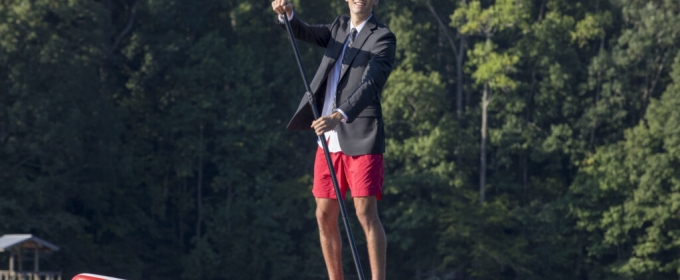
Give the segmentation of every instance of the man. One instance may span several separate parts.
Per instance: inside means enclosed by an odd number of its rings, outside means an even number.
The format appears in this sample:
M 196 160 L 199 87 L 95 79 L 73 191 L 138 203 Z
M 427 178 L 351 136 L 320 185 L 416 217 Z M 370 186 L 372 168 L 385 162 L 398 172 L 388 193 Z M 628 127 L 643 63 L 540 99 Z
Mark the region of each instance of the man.
M 321 117 L 315 121 L 306 95 L 304 95 L 298 108 L 287 127 L 290 130 L 314 129 L 317 135 L 325 135 L 343 198 L 348 188 L 353 196 L 357 217 L 366 235 L 372 279 L 385 279 L 386 251 L 386 236 L 378 215 L 377 202 L 381 198 L 384 168 L 383 155 L 385 148 L 384 126 L 380 101 L 382 90 L 394 65 L 396 46 L 396 37 L 387 27 L 378 22 L 373 12 L 373 7 L 380 0 L 347 0 L 351 17 L 339 16 L 329 25 L 308 25 L 294 14 L 293 5 L 286 0 L 273 0 L 272 9 L 279 14 L 279 24 L 283 24 L 283 13 L 289 18 L 292 30 L 296 38 L 326 48 L 325 54 L 310 86 L 317 102 L 316 106 L 321 113 Z M 313 190 L 317 206 L 316 213 L 320 234 L 321 245 L 330 279 L 343 279 L 341 259 L 341 236 L 338 224 L 339 207 L 323 151 L 319 146 L 316 155 Z

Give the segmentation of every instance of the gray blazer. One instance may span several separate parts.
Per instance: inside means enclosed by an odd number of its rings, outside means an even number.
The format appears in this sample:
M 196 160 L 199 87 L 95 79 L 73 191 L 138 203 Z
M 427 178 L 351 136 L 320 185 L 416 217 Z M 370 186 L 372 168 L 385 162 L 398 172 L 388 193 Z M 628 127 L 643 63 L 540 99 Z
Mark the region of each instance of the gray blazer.
M 348 65 L 343 64 L 337 89 L 336 98 L 337 107 L 347 115 L 347 120 L 336 127 L 340 146 L 344 154 L 352 156 L 366 154 L 380 154 L 385 152 L 385 143 L 384 122 L 382 117 L 381 96 L 383 88 L 394 66 L 396 47 L 396 37 L 386 26 L 378 22 L 374 14 L 358 35 L 348 55 Z M 317 109 L 321 113 L 326 91 L 326 85 L 329 74 L 340 55 L 349 32 L 350 18 L 346 16 L 339 16 L 330 25 L 309 25 L 300 20 L 296 14 L 290 22 L 293 33 L 297 39 L 318 45 L 327 49 L 310 86 L 315 98 Z M 312 109 L 309 105 L 307 96 L 303 94 L 300 105 L 287 126 L 287 130 L 310 130 L 313 119 Z

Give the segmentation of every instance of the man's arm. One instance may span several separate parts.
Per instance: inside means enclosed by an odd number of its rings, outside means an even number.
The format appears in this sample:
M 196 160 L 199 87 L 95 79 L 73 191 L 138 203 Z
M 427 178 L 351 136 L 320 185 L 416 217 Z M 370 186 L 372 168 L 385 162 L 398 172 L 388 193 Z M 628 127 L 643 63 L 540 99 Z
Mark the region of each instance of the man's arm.
M 351 123 L 371 102 L 377 95 L 381 93 L 384 86 L 394 66 L 396 50 L 396 38 L 393 33 L 388 32 L 378 39 L 371 50 L 373 55 L 364 71 L 361 84 L 349 97 L 338 106 L 338 109 L 345 113 L 347 117 L 346 122 Z
M 396 49 L 396 37 L 391 32 L 378 39 L 371 50 L 374 54 L 370 60 L 363 74 L 362 83 L 352 94 L 348 99 L 339 106 L 337 110 L 330 115 L 322 117 L 314 121 L 311 126 L 315 131 L 317 135 L 321 135 L 325 132 L 332 130 L 342 121 L 350 124 L 371 102 L 375 96 L 381 92 L 394 65 Z
M 294 15 L 294 11 L 292 3 L 286 2 L 289 0 L 274 0 L 272 3 L 273 10 L 279 14 L 278 23 L 281 28 L 286 29 L 282 16 L 285 12 L 290 22 L 290 25 L 295 38 L 310 43 L 316 44 L 322 47 L 326 48 L 332 38 L 331 36 L 330 25 L 310 25 L 304 22 Z

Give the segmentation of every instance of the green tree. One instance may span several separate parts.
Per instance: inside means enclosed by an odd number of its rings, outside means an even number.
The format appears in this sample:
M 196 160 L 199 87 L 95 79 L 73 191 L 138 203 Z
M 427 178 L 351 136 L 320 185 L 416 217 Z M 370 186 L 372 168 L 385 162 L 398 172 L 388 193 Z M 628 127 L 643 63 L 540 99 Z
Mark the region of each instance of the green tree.
M 573 212 L 579 220 L 579 228 L 590 233 L 597 233 L 600 237 L 590 244 L 591 257 L 608 266 L 608 273 L 634 279 L 643 277 L 653 279 L 665 279 L 680 274 L 678 261 L 676 257 L 680 239 L 678 235 L 680 228 L 677 216 L 680 210 L 679 205 L 680 198 L 676 193 L 679 188 L 677 167 L 679 159 L 677 149 L 680 137 L 680 116 L 676 110 L 680 96 L 680 53 L 677 54 L 671 75 L 673 82 L 658 100 L 652 99 L 643 120 L 635 127 L 625 131 L 625 140 L 599 149 L 587 162 L 582 174 L 572 188 L 572 192 L 590 201 L 607 201 L 605 205 L 594 207 L 589 204 L 577 204 Z
M 514 1 L 498 1 L 484 10 L 480 1 L 472 1 L 468 4 L 464 3 L 451 17 L 451 25 L 460 29 L 461 33 L 467 35 L 480 35 L 484 37 L 485 42 L 475 44 L 474 48 L 468 52 L 469 60 L 468 65 L 474 69 L 471 75 L 477 85 L 482 85 L 481 115 L 480 142 L 480 156 L 479 197 L 480 203 L 484 203 L 486 194 L 487 146 L 488 112 L 488 107 L 492 97 L 491 92 L 495 90 L 506 91 L 514 89 L 515 83 L 507 74 L 517 62 L 518 56 L 507 53 L 498 53 L 492 39 L 496 32 L 500 32 L 506 29 L 520 26 L 527 17 L 525 3 Z

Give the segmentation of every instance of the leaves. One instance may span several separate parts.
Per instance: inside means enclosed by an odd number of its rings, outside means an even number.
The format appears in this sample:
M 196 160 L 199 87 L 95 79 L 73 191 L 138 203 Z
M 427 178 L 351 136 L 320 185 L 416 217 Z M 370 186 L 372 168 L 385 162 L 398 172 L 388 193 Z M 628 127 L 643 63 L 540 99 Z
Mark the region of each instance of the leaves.
M 13 1 L 0 3 L 0 233 L 33 233 L 64 248 L 40 264 L 46 269 L 63 270 L 66 277 L 86 270 L 129 279 L 314 279 L 326 277 L 310 190 L 315 136 L 283 130 L 304 89 L 285 34 L 276 24 L 268 1 L 70 1 Z M 388 235 L 388 279 L 655 279 L 678 278 L 680 161 L 680 33 L 677 1 L 520 1 L 516 0 L 416 1 L 397 0 L 379 3 L 374 14 L 398 36 L 397 64 L 381 95 L 387 140 L 384 195 L 380 203 L 381 218 Z M 346 3 L 295 2 L 296 15 L 311 23 L 328 23 L 339 13 L 347 13 Z M 308 74 L 316 68 L 325 51 L 309 44 L 299 45 Z M 366 273 L 370 272 L 365 238 L 353 215 L 349 200 L 350 218 Z M 479 182 L 484 170 L 486 202 L 479 204 Z M 346 249 L 344 263 L 348 272 L 355 268 Z M 480 131 L 484 114 L 488 133 L 483 143 Z M 480 166 L 482 142 L 486 149 L 486 167 Z

